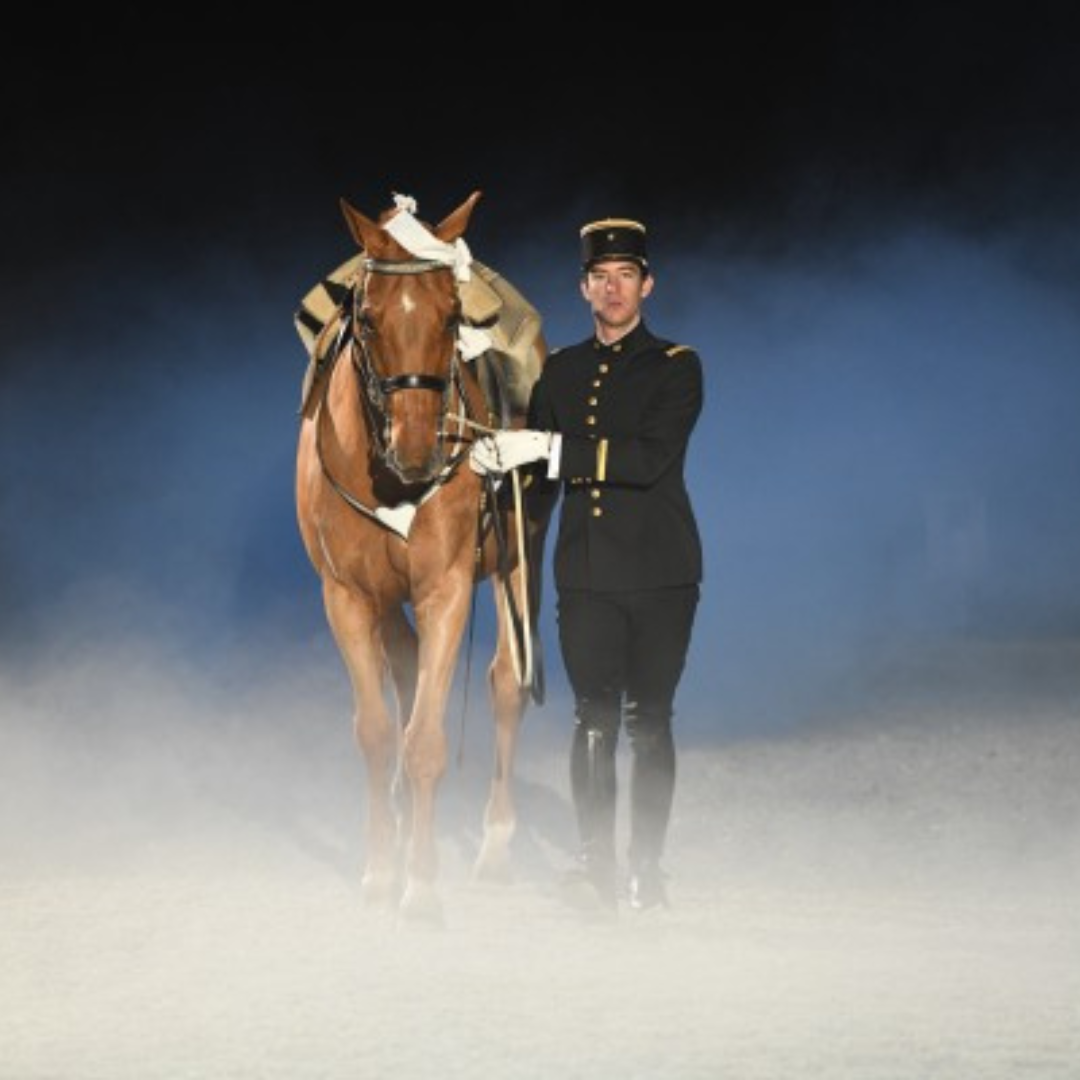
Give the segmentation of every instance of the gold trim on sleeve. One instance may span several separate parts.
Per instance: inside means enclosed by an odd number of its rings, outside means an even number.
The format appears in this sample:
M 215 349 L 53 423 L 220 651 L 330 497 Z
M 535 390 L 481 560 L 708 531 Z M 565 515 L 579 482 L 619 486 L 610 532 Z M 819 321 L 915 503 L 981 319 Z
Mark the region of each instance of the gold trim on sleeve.
M 598 441 L 595 479 L 599 482 L 606 481 L 607 464 L 609 444 L 607 438 Z

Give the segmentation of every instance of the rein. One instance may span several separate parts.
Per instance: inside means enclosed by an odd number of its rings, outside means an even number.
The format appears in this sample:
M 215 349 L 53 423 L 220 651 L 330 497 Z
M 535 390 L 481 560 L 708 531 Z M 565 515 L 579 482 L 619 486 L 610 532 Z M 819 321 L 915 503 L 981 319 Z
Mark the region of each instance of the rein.
M 499 579 L 503 587 L 507 612 L 511 626 L 511 658 L 519 685 L 529 687 L 536 704 L 543 704 L 545 693 L 544 678 L 540 657 L 534 654 L 534 645 L 531 632 L 533 617 L 531 610 L 529 572 L 531 561 L 524 525 L 525 518 L 520 469 L 512 469 L 509 475 L 512 487 L 517 526 L 516 537 L 518 559 L 522 572 L 522 597 L 523 607 L 520 611 L 509 584 L 509 543 L 499 512 L 496 496 L 496 486 L 490 473 L 484 476 L 484 488 L 491 511 L 492 526 L 495 537 Z M 452 415 L 451 418 L 476 431 L 486 435 L 495 434 L 498 429 L 483 425 L 463 415 Z

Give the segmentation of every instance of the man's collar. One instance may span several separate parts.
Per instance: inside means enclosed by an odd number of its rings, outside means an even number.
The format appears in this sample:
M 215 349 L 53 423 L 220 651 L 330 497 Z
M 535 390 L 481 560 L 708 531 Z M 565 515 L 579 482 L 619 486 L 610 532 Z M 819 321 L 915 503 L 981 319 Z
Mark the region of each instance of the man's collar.
M 610 344 L 606 344 L 594 335 L 594 348 L 598 350 L 621 356 L 635 353 L 643 348 L 652 341 L 652 334 L 647 330 L 644 320 L 640 320 L 630 332 Z

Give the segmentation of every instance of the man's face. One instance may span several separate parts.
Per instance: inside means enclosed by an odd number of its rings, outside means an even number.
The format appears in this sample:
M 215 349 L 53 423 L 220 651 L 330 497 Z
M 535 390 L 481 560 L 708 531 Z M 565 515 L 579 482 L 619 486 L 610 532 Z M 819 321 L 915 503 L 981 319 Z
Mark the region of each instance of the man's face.
M 652 288 L 652 278 L 644 276 L 642 269 L 636 262 L 628 260 L 614 260 L 595 263 L 586 271 L 581 283 L 582 296 L 589 304 L 595 318 L 611 328 L 621 328 L 634 323 L 638 319 L 643 299 L 648 296 Z

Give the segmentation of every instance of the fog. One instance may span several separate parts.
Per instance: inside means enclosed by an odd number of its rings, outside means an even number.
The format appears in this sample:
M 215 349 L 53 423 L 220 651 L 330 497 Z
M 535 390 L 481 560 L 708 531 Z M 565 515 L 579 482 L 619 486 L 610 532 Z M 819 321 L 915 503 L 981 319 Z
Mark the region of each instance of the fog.
M 740 233 L 655 241 L 657 286 L 646 313 L 653 330 L 696 346 L 706 365 L 706 404 L 688 466 L 707 554 L 703 602 L 678 706 L 680 778 L 669 860 L 673 910 L 601 926 L 580 923 L 557 905 L 552 883 L 574 848 L 565 755 L 571 717 L 548 591 L 542 611 L 549 698 L 528 713 L 520 751 L 515 882 L 495 892 L 469 880 L 492 750 L 478 674 L 492 630 L 485 586 L 477 617 L 473 686 L 456 683 L 446 719 L 455 759 L 439 793 L 444 932 L 418 934 L 360 908 L 364 780 L 349 728 L 348 690 L 296 532 L 291 482 L 303 351 L 290 319 L 300 295 L 350 252 L 342 231 L 268 261 L 240 245 L 213 245 L 158 264 L 129 246 L 102 251 L 61 309 L 30 292 L 5 344 L 0 422 L 0 809 L 0 1013 L 0 1077 L 354 1076 L 703 1076 L 782 1077 L 1069 1076 L 1076 1065 L 1080 686 L 1080 431 L 1075 229 L 1019 222 L 974 233 L 929 217 L 781 250 Z M 565 243 L 579 217 L 572 206 L 560 228 L 473 246 L 542 308 L 551 344 L 577 340 L 589 329 Z
M 519 818 L 511 883 L 484 887 L 471 880 L 490 756 L 489 729 L 479 712 L 451 725 L 454 759 L 441 788 L 438 837 L 444 928 L 402 925 L 360 904 L 363 782 L 333 667 L 298 650 L 294 665 L 227 691 L 142 642 L 66 655 L 48 675 L 7 673 L 2 680 L 4 757 L 0 766 L 0 1075 L 13 1078 L 340 1077 L 389 1073 L 421 1079 L 475 1076 L 788 1077 L 799 1071 L 852 1080 L 958 1075 L 1007 1080 L 1024 1073 L 1062 1080 L 1075 1074 L 1080 955 L 1074 903 L 1080 878 L 1078 650 L 993 653 L 921 672 L 936 701 L 894 684 L 870 713 L 837 717 L 800 732 L 685 746 L 667 861 L 672 909 L 590 923 L 559 904 L 554 883 L 574 848 L 566 779 L 565 700 L 529 716 L 515 784 Z M 1043 693 L 1026 699 L 992 684 L 973 694 L 971 676 L 1028 666 L 1041 671 Z

